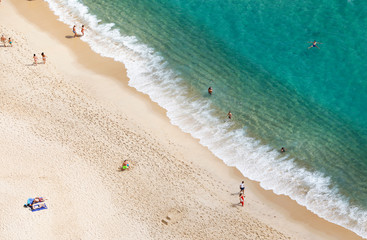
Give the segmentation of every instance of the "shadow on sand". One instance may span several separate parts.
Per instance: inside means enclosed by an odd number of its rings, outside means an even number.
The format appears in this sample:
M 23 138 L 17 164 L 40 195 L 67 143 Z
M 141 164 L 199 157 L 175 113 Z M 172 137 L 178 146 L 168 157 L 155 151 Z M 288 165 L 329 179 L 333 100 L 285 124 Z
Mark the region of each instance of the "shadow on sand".
M 65 38 L 70 39 L 75 37 L 72 35 L 66 35 Z M 76 35 L 75 39 L 76 37 L 80 37 L 83 35 Z
M 231 206 L 235 208 L 242 207 L 241 203 L 238 203 L 234 204 L 234 202 Z

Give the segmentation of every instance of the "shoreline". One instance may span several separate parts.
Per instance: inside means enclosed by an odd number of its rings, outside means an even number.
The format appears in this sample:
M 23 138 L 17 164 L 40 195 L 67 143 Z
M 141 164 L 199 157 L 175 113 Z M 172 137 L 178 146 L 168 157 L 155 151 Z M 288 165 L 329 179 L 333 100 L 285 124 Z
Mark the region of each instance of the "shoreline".
M 232 186 L 228 190 L 236 192 L 241 179 L 246 179 L 247 196 L 249 203 L 248 213 L 270 226 L 298 239 L 362 239 L 354 233 L 320 218 L 295 202 L 288 197 L 276 195 L 270 191 L 263 190 L 258 184 L 243 177 L 237 169 L 227 166 L 204 147 L 199 144 L 197 139 L 193 139 L 190 135 L 184 133 L 177 127 L 170 124 L 164 110 L 146 96 L 127 85 L 128 78 L 122 64 L 94 53 L 86 43 L 76 39 L 69 39 L 64 36 L 71 33 L 71 29 L 57 20 L 45 2 L 28 2 L 11 3 L 27 21 L 50 39 L 59 43 L 53 50 L 44 50 L 49 57 L 61 72 L 66 73 L 71 76 L 79 76 L 78 68 L 84 68 L 96 75 L 102 75 L 113 80 L 109 88 L 102 89 L 103 81 L 96 80 L 93 84 L 80 82 L 95 94 L 99 100 L 106 101 L 106 104 L 113 103 L 115 108 L 126 109 L 126 115 L 139 126 L 153 135 L 162 144 L 168 146 L 173 145 L 176 151 L 180 153 L 180 158 L 191 161 L 212 174 L 228 186 Z M 41 50 L 44 44 L 44 40 L 38 41 L 36 36 L 29 42 Z M 71 62 L 55 58 L 66 55 L 67 59 L 76 60 Z M 225 200 L 232 199 L 235 203 L 238 197 L 226 196 Z M 125 96 L 118 97 L 119 93 L 123 91 Z M 194 149 L 189 153 L 185 152 L 185 149 Z M 134 108 L 128 105 L 134 102 Z M 261 205 L 266 205 L 263 209 L 259 209 Z M 69 66 L 75 64 L 74 69 Z M 118 88 L 112 93 L 114 87 Z M 32 11 L 28 11 L 31 6 Z M 60 42 L 63 47 L 59 47 Z M 65 49 L 69 50 L 65 54 Z M 276 216 L 274 220 L 272 216 Z

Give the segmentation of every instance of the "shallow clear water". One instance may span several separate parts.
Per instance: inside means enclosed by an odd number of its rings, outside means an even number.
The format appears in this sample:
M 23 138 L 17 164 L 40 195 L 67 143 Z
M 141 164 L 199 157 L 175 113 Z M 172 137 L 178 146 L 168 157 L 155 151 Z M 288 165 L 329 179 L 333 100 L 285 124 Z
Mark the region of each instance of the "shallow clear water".
M 366 237 L 367 219 L 367 58 L 367 1 L 334 1 L 328 0 L 314 1 L 284 0 L 280 1 L 260 0 L 213 0 L 209 1 L 197 0 L 106 0 L 97 2 L 90 0 L 47 0 L 54 11 L 68 24 L 82 23 L 87 25 L 88 33 L 83 40 L 87 41 L 95 51 L 125 63 L 130 79 L 130 85 L 147 94 L 167 110 L 172 123 L 196 137 L 227 164 L 237 167 L 245 176 L 261 182 L 262 186 L 279 194 L 286 194 L 322 217 L 342 225 Z M 313 40 L 324 43 L 317 48 L 307 49 Z M 233 113 L 232 122 L 225 119 L 228 111 Z M 206 93 L 209 86 L 215 91 L 211 97 Z M 279 150 L 283 145 L 287 150 L 287 154 L 280 154 Z

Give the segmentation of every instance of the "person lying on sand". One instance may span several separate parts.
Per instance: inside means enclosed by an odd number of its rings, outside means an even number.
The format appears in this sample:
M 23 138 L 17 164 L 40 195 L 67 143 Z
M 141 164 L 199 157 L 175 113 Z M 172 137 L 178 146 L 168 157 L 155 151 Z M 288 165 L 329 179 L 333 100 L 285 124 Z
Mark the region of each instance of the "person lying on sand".
M 44 203 L 40 203 L 42 204 L 38 204 L 36 205 L 31 207 L 33 211 L 34 210 L 39 209 L 39 208 L 46 207 L 46 204 Z
M 33 210 L 35 209 L 34 204 L 38 203 L 43 202 L 46 200 L 48 200 L 42 197 L 37 197 L 33 199 L 32 203 L 26 205 L 24 205 L 29 207 Z M 39 208 L 45 205 L 43 204 L 39 204 L 37 208 Z
M 123 164 L 122 165 L 122 170 L 130 169 L 130 164 L 128 160 L 124 160 Z
M 6 46 L 6 39 L 4 35 L 1 36 L 1 41 L 4 45 L 5 48 Z

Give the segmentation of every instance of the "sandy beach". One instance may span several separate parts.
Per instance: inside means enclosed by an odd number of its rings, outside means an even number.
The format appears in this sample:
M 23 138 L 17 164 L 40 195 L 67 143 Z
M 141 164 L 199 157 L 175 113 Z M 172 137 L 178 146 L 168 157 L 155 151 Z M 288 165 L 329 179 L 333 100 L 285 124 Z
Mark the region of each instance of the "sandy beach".
M 170 123 L 163 110 L 146 96 L 129 87 L 126 72 L 122 64 L 94 53 L 86 43 L 72 36 L 71 27 L 59 22 L 43 1 L 17 1 L 3 0 L 0 5 L 0 33 L 14 40 L 13 47 L 0 47 L 0 165 L 0 194 L 6 201 L 0 211 L 0 239 L 273 239 L 362 239 L 355 233 L 320 218 L 286 196 L 279 196 L 264 190 L 257 183 L 245 178 L 236 169 L 225 165 L 195 139 Z M 32 212 L 23 206 L 27 199 L 36 196 L 46 197 L 48 209 L 36 212 Z M 239 183 L 245 179 L 245 207 L 239 205 Z M 120 167 L 125 158 L 131 162 L 132 168 L 127 171 L 121 171 Z M 42 64 L 41 51 L 46 53 L 48 63 Z M 37 54 L 40 64 L 33 65 L 33 54 Z

